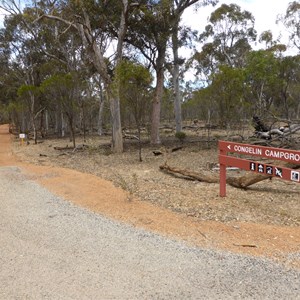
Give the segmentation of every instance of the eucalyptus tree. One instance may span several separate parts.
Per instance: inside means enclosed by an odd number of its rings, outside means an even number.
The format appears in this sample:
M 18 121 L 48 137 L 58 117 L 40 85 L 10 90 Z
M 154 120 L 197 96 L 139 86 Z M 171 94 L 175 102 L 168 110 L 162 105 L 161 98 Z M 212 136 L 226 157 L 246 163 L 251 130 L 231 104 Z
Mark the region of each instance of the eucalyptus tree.
M 248 94 L 245 96 L 251 104 L 253 113 L 262 116 L 260 117 L 274 116 L 288 120 L 299 117 L 300 105 L 300 99 L 299 95 L 300 85 L 300 59 L 299 55 L 293 56 L 285 56 L 281 54 L 281 49 L 284 45 L 279 44 L 271 47 L 266 50 L 253 51 L 248 55 L 247 62 L 245 69 L 246 78 L 245 79 L 245 84 L 248 88 Z
M 134 17 L 129 24 L 128 34 L 126 38 L 126 41 L 137 48 L 148 61 L 150 65 L 154 68 L 156 77 L 155 94 L 152 104 L 151 125 L 151 144 L 160 144 L 159 127 L 160 123 L 161 103 L 164 87 L 164 77 L 166 65 L 166 55 L 169 41 L 172 34 L 174 38 L 177 31 L 179 22 L 184 11 L 189 7 L 197 3 L 202 6 L 216 3 L 218 1 L 210 0 L 163 0 L 159 1 L 155 0 L 144 0 L 140 6 Z M 181 60 L 178 59 L 176 63 L 177 63 Z
M 9 14 L 6 18 L 5 24 L 5 30 L 12 54 L 10 60 L 11 67 L 18 69 L 20 73 L 20 77 L 24 78 L 24 82 L 21 82 L 19 92 L 19 98 L 28 103 L 28 110 L 32 125 L 35 142 L 37 134 L 36 120 L 39 115 L 41 119 L 40 126 L 42 136 L 44 133 L 44 117 L 47 122 L 48 111 L 52 108 L 57 117 L 56 127 L 63 133 L 63 116 L 60 104 L 47 101 L 38 91 L 41 84 L 44 79 L 56 73 L 78 71 L 83 65 L 81 62 L 81 44 L 75 34 L 71 32 L 64 34 L 61 24 L 53 24 L 52 21 L 46 20 L 41 24 L 34 21 L 40 13 L 51 9 L 52 4 L 47 1 L 36 3 L 35 7 L 29 6 L 21 7 L 17 1 L 11 1 L 2 1 L 2 5 Z
M 80 105 L 79 105 L 81 94 L 81 87 L 82 81 L 78 77 L 78 73 L 75 72 L 71 73 L 66 74 L 57 74 L 50 77 L 43 81 L 41 88 L 42 92 L 44 93 L 44 97 L 48 98 L 49 101 L 53 101 L 52 98 L 59 102 L 62 108 L 63 112 L 67 117 L 69 125 L 71 135 L 71 139 L 73 143 L 73 147 L 76 148 L 75 129 L 75 119 L 79 109 Z
M 279 19 L 285 26 L 289 34 L 289 40 L 296 49 L 300 50 L 300 1 L 293 1 L 289 3 L 289 4 L 286 11 Z
M 34 136 L 35 144 L 37 141 L 37 135 L 36 120 L 40 113 L 44 110 L 42 100 L 36 90 L 41 81 L 40 70 L 40 66 L 45 60 L 43 56 L 39 55 L 39 47 L 36 45 L 34 36 L 37 29 L 33 26 L 29 26 L 31 16 L 30 11 L 24 10 L 24 13 L 13 1 L 11 6 L 7 5 L 9 1 L 2 1 L 2 5 L 5 2 L 5 7 L 8 12 L 11 8 L 11 14 L 5 17 L 4 30 L 5 40 L 8 46 L 9 52 L 9 69 L 14 71 L 9 73 L 11 75 L 17 76 L 20 89 L 19 90 L 19 99 L 10 99 L 10 101 L 25 101 L 25 106 L 19 106 L 25 108 L 26 111 L 23 111 L 23 118 L 25 118 L 27 114 L 29 116 Z M 23 120 L 23 124 L 25 124 L 25 120 Z
M 224 64 L 217 73 L 213 74 L 212 79 L 212 83 L 209 87 L 213 100 L 215 104 L 218 109 L 219 125 L 224 128 L 230 128 L 232 124 L 237 124 L 247 116 L 248 104 L 245 100 L 245 96 L 247 87 L 245 85 L 245 71 L 241 68 L 233 68 Z
M 256 40 L 256 32 L 254 28 L 254 17 L 250 12 L 242 10 L 237 4 L 223 4 L 211 13 L 208 24 L 200 35 L 199 40 L 202 44 L 202 50 L 194 54 L 195 67 L 198 74 L 204 82 L 203 85 L 213 87 L 211 91 L 215 96 L 213 97 L 214 101 L 218 101 L 217 106 L 221 124 L 226 127 L 231 121 L 240 115 L 246 113 L 242 108 L 247 109 L 247 104 L 243 99 L 245 90 L 242 84 L 243 74 L 243 69 L 246 65 L 247 54 L 251 51 L 251 43 Z M 232 82 L 236 84 L 236 90 L 233 89 Z
M 280 39 L 279 38 L 275 40 L 273 39 L 273 35 L 271 31 L 269 30 L 262 32 L 260 36 L 259 37 L 259 42 L 262 43 L 264 42 L 265 44 L 265 48 L 266 50 L 278 53 L 280 55 L 284 53 L 287 49 L 287 45 L 280 43 Z
M 91 0 L 86 1 L 80 0 L 70 0 L 68 1 L 51 1 L 53 9 L 40 15 L 36 22 L 40 21 L 46 18 L 50 19 L 65 25 L 64 32 L 71 30 L 76 31 L 81 40 L 87 55 L 88 59 L 103 80 L 110 104 L 112 127 L 112 150 L 115 152 L 123 152 L 123 143 L 121 122 L 120 113 L 120 105 L 119 88 L 114 82 L 114 68 L 122 61 L 123 45 L 124 40 L 127 30 L 127 22 L 131 11 L 139 4 L 130 0 L 95 1 Z M 106 58 L 107 52 L 107 38 L 109 36 L 110 40 L 116 42 L 116 50 L 111 57 L 111 60 Z M 112 68 L 108 67 L 111 63 Z M 115 33 L 117 37 L 115 40 Z
M 272 107 L 274 103 L 279 97 L 282 86 L 283 80 L 280 76 L 280 61 L 272 51 L 264 50 L 259 50 L 257 51 L 253 51 L 249 54 L 247 58 L 246 77 L 246 84 L 248 84 L 250 93 L 248 97 L 252 104 L 253 114 L 259 115 L 263 117 L 267 115 Z
M 4 28 L 0 28 L 0 62 L 1 66 L 0 81 L 0 114 L 2 114 L 2 118 L 0 116 L 0 123 L 3 118 L 5 114 L 5 119 L 7 119 L 7 113 L 6 108 L 10 100 L 11 99 L 16 97 L 17 88 L 15 80 L 12 80 L 12 78 L 9 66 L 10 51 L 8 42 L 7 41 Z
M 207 75 L 214 73 L 220 65 L 227 65 L 231 67 L 241 67 L 245 65 L 245 58 L 247 54 L 251 49 L 251 42 L 256 41 L 256 32 L 254 28 L 254 16 L 248 11 L 243 11 L 237 4 L 223 4 L 212 13 L 209 19 L 209 23 L 206 27 L 204 32 L 199 35 L 199 40 L 203 45 L 202 51 L 195 54 L 195 58 L 199 63 L 199 67 L 200 71 L 204 70 Z
M 279 96 L 276 100 L 274 104 L 276 105 L 277 116 L 282 117 L 288 120 L 295 119 L 299 119 L 300 115 L 300 58 L 299 54 L 294 56 L 285 56 L 279 57 L 279 76 L 278 80 L 281 80 L 281 86 Z
M 171 45 L 173 56 L 173 60 L 172 67 L 170 70 L 172 77 L 174 97 L 174 110 L 175 116 L 176 132 L 180 132 L 182 129 L 182 124 L 181 103 L 182 99 L 180 89 L 180 68 L 184 63 L 184 59 L 179 56 L 179 49 L 183 46 L 191 48 L 192 41 L 196 39 L 197 31 L 192 31 L 189 27 L 181 26 L 180 24 L 181 18 L 184 11 L 178 12 L 180 13 L 175 13 L 175 9 L 179 6 L 179 2 L 174 0 L 172 9 L 174 16 L 176 16 L 171 32 Z M 199 1 L 197 9 L 201 6 L 208 5 L 216 5 L 218 1 L 212 1 L 205 3 Z
M 116 71 L 117 80 L 120 82 L 121 99 L 123 103 L 126 103 L 126 107 L 128 107 L 131 114 L 132 114 L 135 121 L 138 133 L 139 149 L 139 160 L 142 161 L 141 148 L 141 127 L 145 117 L 147 110 L 151 94 L 151 84 L 153 79 L 151 74 L 148 69 L 141 65 L 133 62 L 124 60 L 118 67 Z

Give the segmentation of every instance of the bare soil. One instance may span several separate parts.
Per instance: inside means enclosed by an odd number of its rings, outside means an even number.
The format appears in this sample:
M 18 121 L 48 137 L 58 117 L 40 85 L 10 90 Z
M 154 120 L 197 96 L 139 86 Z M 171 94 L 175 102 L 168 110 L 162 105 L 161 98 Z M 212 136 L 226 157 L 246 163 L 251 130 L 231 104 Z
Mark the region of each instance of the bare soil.
M 191 244 L 272 258 L 294 267 L 300 267 L 300 184 L 276 179 L 260 182 L 244 190 L 227 186 L 227 198 L 219 198 L 219 185 L 188 180 L 184 178 L 168 175 L 158 169 L 167 160 L 169 165 L 207 174 L 219 171 L 210 168 L 217 164 L 218 156 L 215 142 L 211 143 L 208 150 L 208 143 L 191 139 L 181 144 L 172 138 L 164 138 L 164 144 L 160 149 L 165 155 L 154 156 L 153 151 L 158 149 L 145 143 L 142 152 L 143 161 L 139 163 L 138 156 L 137 143 L 131 140 L 126 142 L 125 152 L 121 154 L 111 154 L 108 137 L 91 137 L 84 142 L 87 147 L 73 151 L 73 149 L 55 150 L 55 147 L 72 146 L 68 139 L 50 139 L 38 144 L 21 145 L 17 138 L 13 138 L 13 150 L 19 161 L 32 177 L 45 185 L 53 191 L 69 200 L 110 217 L 178 239 L 182 239 Z M 181 145 L 182 149 L 171 153 L 170 148 Z M 230 171 L 233 175 L 240 176 L 243 171 Z M 0 159 L 0 166 L 4 162 Z

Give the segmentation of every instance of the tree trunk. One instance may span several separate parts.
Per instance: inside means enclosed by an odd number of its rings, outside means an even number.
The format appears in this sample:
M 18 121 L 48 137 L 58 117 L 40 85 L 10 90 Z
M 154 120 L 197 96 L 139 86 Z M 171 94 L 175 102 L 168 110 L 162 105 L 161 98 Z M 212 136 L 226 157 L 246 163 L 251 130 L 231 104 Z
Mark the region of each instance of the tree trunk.
M 32 120 L 33 134 L 34 144 L 37 144 L 37 131 L 36 127 L 35 120 L 34 116 L 32 116 Z
M 116 153 L 120 153 L 123 152 L 123 139 L 121 122 L 120 111 L 120 101 L 118 96 L 116 95 L 111 95 L 110 98 L 110 107 L 112 122 L 112 151 Z
M 73 145 L 74 150 L 76 147 L 75 133 L 73 121 L 73 117 L 71 116 L 69 116 L 67 115 L 69 123 L 70 131 L 71 140 Z
M 295 118 L 298 119 L 299 119 L 300 115 L 300 103 L 299 103 L 296 110 L 296 114 Z
M 156 71 L 157 81 L 156 85 L 155 96 L 152 105 L 151 131 L 151 144 L 152 144 L 156 145 L 161 143 L 160 139 L 159 130 L 160 122 L 161 104 L 161 100 L 163 95 L 164 81 L 164 64 L 165 50 L 161 51 L 160 52 L 157 61 Z
M 34 113 L 35 101 L 35 97 L 31 92 L 30 95 L 30 109 L 31 121 L 32 125 L 31 123 L 33 130 L 33 135 L 34 143 L 37 144 L 37 131 L 36 126 Z
M 61 112 L 60 117 L 60 131 L 61 137 L 65 137 L 65 122 L 63 112 Z
M 116 153 L 123 152 L 123 140 L 121 124 L 120 107 L 120 101 L 119 96 L 112 92 L 111 86 L 112 84 L 112 80 L 108 72 L 106 63 L 102 52 L 99 46 L 96 42 L 96 39 L 92 35 L 92 30 L 90 24 L 90 20 L 85 10 L 84 9 L 85 26 L 78 24 L 77 28 L 81 36 L 83 42 L 90 50 L 92 61 L 94 66 L 97 70 L 101 77 L 105 85 L 107 92 L 110 104 L 112 127 L 112 151 Z M 124 17 L 124 11 L 122 15 L 119 34 L 118 39 L 117 52 L 115 60 L 117 63 L 121 61 L 122 55 L 122 48 L 124 36 L 126 29 Z M 126 7 L 124 5 L 124 9 L 127 9 L 127 4 Z M 124 0 L 125 4 L 128 2 Z
M 98 119 L 98 129 L 97 131 L 99 136 L 101 136 L 103 133 L 103 117 L 104 101 L 104 97 L 103 90 L 101 82 L 100 83 L 99 85 L 100 89 L 99 102 Z
M 219 181 L 219 176 L 215 175 L 206 175 L 202 173 L 199 173 L 184 169 L 181 169 L 169 166 L 165 164 L 158 167 L 162 170 L 167 172 L 171 174 L 179 174 L 189 179 L 197 180 L 201 182 L 214 183 L 218 183 Z M 240 177 L 227 177 L 226 182 L 228 184 L 234 187 L 244 189 L 254 184 L 264 180 L 270 179 L 272 176 L 263 175 L 254 173 L 255 174 L 251 173 Z
M 142 162 L 142 150 L 141 135 L 141 127 L 139 123 L 137 125 L 138 132 L 138 136 L 139 150 L 139 161 Z
M 180 132 L 182 131 L 182 127 L 181 106 L 181 99 L 179 81 L 179 66 L 180 68 L 178 50 L 179 46 L 178 37 L 178 23 L 174 26 L 176 27 L 173 32 L 172 36 L 173 50 L 174 61 L 173 74 L 174 98 L 174 110 L 175 116 L 176 132 Z
M 49 129 L 49 119 L 48 110 L 46 110 L 45 115 L 45 125 L 46 135 L 48 133 Z
M 83 139 L 85 143 L 86 141 L 86 130 L 87 132 L 86 125 L 86 120 L 85 109 L 83 101 L 81 104 L 82 115 L 81 118 L 82 116 L 81 122 L 83 133 Z

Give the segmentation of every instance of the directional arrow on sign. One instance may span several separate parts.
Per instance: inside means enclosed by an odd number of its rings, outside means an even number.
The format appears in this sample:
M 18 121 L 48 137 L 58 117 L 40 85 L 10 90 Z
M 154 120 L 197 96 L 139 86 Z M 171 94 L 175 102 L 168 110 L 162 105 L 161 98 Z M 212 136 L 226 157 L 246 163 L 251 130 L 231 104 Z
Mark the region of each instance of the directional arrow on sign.
M 231 145 L 227 145 L 227 147 L 230 151 L 231 149 Z

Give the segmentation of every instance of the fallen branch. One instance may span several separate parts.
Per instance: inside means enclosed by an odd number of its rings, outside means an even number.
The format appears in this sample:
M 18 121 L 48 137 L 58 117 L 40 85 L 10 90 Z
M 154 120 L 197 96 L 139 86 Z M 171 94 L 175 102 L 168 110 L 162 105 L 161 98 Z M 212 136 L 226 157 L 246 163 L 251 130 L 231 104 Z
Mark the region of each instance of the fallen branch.
M 52 147 L 56 150 L 72 150 L 75 148 L 67 146 L 66 147 L 62 147 L 54 146 L 56 147 Z
M 255 126 L 256 131 L 255 133 L 258 138 L 266 139 L 268 140 L 273 139 L 274 134 L 276 139 L 286 137 L 290 135 L 299 131 L 300 131 L 300 124 L 292 124 L 290 125 L 285 127 L 275 128 L 267 130 L 265 126 L 261 127 L 259 126 Z
M 173 152 L 180 150 L 184 147 L 180 146 L 177 146 L 179 147 L 175 147 L 170 149 L 166 149 L 162 151 L 163 150 L 154 150 L 152 151 L 155 156 L 162 155 L 166 153 Z
M 194 172 L 189 170 L 176 168 L 174 167 L 169 166 L 166 164 L 159 166 L 160 170 L 161 170 L 171 174 L 179 174 L 190 179 L 196 180 L 201 182 L 214 183 L 218 183 L 219 181 L 219 176 L 213 175 L 206 175 L 202 173 Z M 249 186 L 264 180 L 272 178 L 272 176 L 267 176 L 259 174 L 254 173 L 250 173 L 240 177 L 227 177 L 226 182 L 230 185 L 237 188 L 241 188 L 245 189 Z
M 234 246 L 245 247 L 257 248 L 257 245 L 251 244 L 233 244 Z
M 262 181 L 267 179 L 271 179 L 273 177 L 271 176 L 267 176 L 259 174 L 253 173 L 249 173 L 251 174 L 247 174 L 241 177 L 227 177 L 226 182 L 227 183 L 233 187 L 242 188 L 244 189 L 254 184 Z
M 219 181 L 218 177 L 214 176 L 209 176 L 191 171 L 183 169 L 179 169 L 174 167 L 171 167 L 166 164 L 159 166 L 160 170 L 166 171 L 167 173 L 176 174 L 176 173 L 182 175 L 191 179 L 197 180 L 203 182 L 214 183 L 218 183 Z
M 164 153 L 160 150 L 154 150 L 152 151 L 155 156 L 158 156 L 163 154 Z
M 123 138 L 126 139 L 134 139 L 140 141 L 140 138 L 138 136 L 129 134 L 123 134 Z
M 90 147 L 89 146 L 84 144 L 80 144 L 78 145 L 74 148 L 72 152 L 81 151 L 86 149 Z

